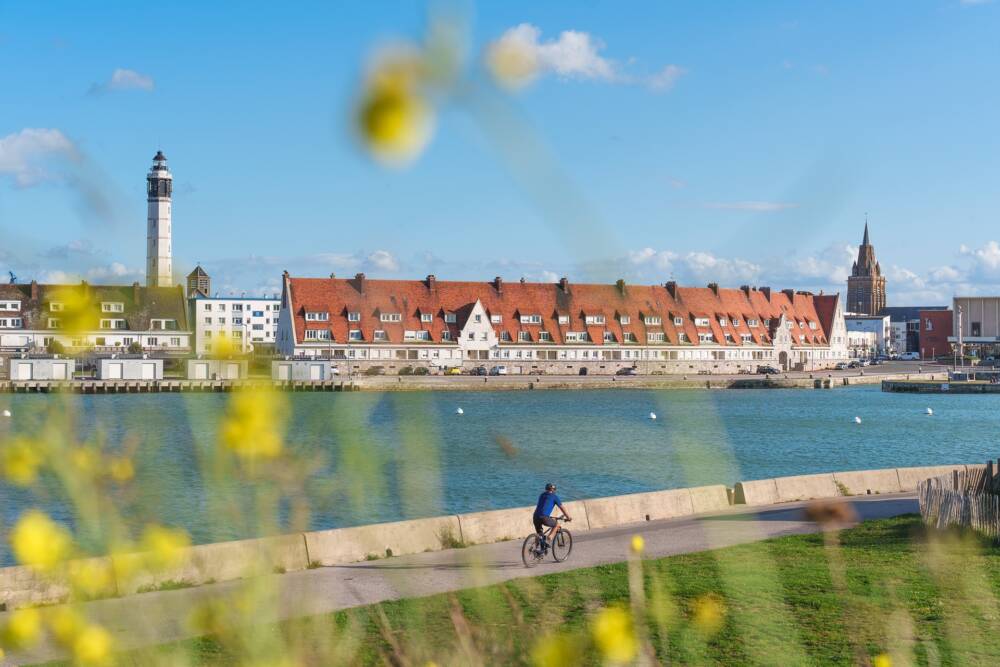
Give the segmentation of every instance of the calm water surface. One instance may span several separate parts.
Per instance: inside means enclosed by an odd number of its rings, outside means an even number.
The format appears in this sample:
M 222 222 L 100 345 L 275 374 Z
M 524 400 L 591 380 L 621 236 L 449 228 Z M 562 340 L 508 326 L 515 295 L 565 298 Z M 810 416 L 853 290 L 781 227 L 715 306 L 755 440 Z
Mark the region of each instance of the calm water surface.
M 563 498 L 582 498 L 813 472 L 983 461 L 1000 453 L 993 442 L 1000 429 L 1000 397 L 887 394 L 872 386 L 831 390 L 553 391 L 477 393 L 347 393 L 290 394 L 289 446 L 315 462 L 314 472 L 301 482 L 311 501 L 314 529 L 431 515 L 530 505 L 545 481 L 558 481 Z M 121 502 L 131 519 L 185 526 L 197 542 L 245 537 L 253 531 L 219 516 L 214 499 L 239 492 L 242 482 L 212 478 L 205 463 L 228 397 L 219 393 L 53 397 L 42 395 L 4 395 L 0 403 L 15 414 L 1 430 L 35 432 L 44 413 L 54 408 L 74 422 L 82 437 L 103 439 L 113 447 L 137 442 L 137 493 Z M 29 504 L 39 505 L 65 521 L 73 519 L 57 489 L 35 497 L 0 483 L 0 533 Z M 0 562 L 9 563 L 6 539 L 1 540 Z

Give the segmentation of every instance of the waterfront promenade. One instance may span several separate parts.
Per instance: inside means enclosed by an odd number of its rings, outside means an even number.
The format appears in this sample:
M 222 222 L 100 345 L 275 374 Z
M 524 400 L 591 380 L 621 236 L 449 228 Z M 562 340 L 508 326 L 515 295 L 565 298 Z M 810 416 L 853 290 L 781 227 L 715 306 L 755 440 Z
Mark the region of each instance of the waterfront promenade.
M 645 557 L 654 558 L 713 549 L 787 535 L 817 532 L 818 526 L 804 517 L 804 501 L 765 507 L 734 507 L 722 512 L 591 530 L 575 534 L 575 544 L 571 559 L 559 565 L 550 561 L 534 569 L 523 568 L 518 540 L 301 571 L 271 576 L 276 596 L 271 604 L 261 607 L 260 624 L 318 614 L 390 600 L 428 595 L 622 561 L 627 558 L 632 537 L 640 534 L 645 540 Z M 191 588 L 94 601 L 83 605 L 87 617 L 109 628 L 119 649 L 136 648 L 195 636 L 188 622 L 191 611 L 208 600 L 224 601 L 242 588 L 244 582 L 232 581 Z M 849 501 L 862 521 L 918 512 L 914 493 L 853 497 Z M 28 651 L 8 655 L 5 665 L 39 662 L 65 657 L 55 645 L 43 644 Z

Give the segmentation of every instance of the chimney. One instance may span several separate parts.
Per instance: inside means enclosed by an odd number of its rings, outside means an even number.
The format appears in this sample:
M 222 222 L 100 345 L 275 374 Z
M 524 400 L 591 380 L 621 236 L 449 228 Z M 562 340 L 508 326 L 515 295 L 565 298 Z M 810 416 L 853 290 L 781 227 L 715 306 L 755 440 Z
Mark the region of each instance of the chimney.
M 676 281 L 668 281 L 665 285 L 666 288 L 671 297 L 676 300 L 678 298 L 677 293 L 677 285 Z
M 740 290 L 745 294 L 748 299 L 750 295 L 750 287 L 747 285 L 742 285 L 741 287 L 740 285 Z
M 718 283 L 708 283 L 707 287 L 712 291 L 715 296 L 719 296 L 719 287 Z
M 432 274 L 428 274 L 426 278 L 426 285 L 429 291 L 434 291 L 436 288 L 436 276 Z
M 568 282 L 568 278 L 564 276 L 560 279 L 559 284 L 560 288 L 565 292 L 568 292 L 568 288 L 569 284 Z
M 134 282 L 132 286 L 133 296 L 133 300 L 134 304 L 139 305 L 141 291 L 140 290 L 140 286 L 138 282 Z
M 498 294 L 502 294 L 503 288 L 503 281 L 500 276 L 496 276 L 493 283 L 496 290 Z
M 365 290 L 366 282 L 366 275 L 362 272 L 358 272 L 355 277 L 355 286 L 358 291 L 363 294 Z
M 616 282 L 616 286 L 620 294 L 624 296 L 626 289 L 626 285 L 624 279 L 618 279 Z
M 759 291 L 764 294 L 765 297 L 769 302 L 771 298 L 771 288 L 767 286 L 759 287 Z
M 795 291 L 791 289 L 785 289 L 781 292 L 786 295 L 789 300 L 791 301 L 793 300 L 795 295 Z
M 86 280 L 81 280 L 81 291 L 85 300 L 90 298 L 90 290 L 89 285 Z
M 520 284 L 522 284 L 522 285 L 526 283 L 526 281 L 525 277 L 522 276 L 520 279 Z
M 329 278 L 332 280 L 336 278 L 336 276 L 334 272 L 332 272 L 329 274 Z
M 32 280 L 30 284 L 30 293 L 32 301 L 37 301 L 39 298 L 39 291 L 38 284 L 36 280 Z

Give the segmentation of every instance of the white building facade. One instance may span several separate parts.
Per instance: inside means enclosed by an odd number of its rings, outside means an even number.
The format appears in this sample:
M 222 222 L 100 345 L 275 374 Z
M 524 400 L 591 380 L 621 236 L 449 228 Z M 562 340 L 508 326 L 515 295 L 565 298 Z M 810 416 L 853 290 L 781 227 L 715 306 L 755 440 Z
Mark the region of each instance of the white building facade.
M 849 313 L 844 316 L 849 339 L 848 344 L 851 357 L 867 357 L 893 354 L 893 333 L 890 316 L 862 315 Z M 872 334 L 872 336 L 862 335 L 863 334 Z
M 198 295 L 189 300 L 194 325 L 196 354 L 210 354 L 221 349 L 220 341 L 226 340 L 225 349 L 240 353 L 260 352 L 274 347 L 278 327 L 280 298 L 246 297 L 206 297 Z

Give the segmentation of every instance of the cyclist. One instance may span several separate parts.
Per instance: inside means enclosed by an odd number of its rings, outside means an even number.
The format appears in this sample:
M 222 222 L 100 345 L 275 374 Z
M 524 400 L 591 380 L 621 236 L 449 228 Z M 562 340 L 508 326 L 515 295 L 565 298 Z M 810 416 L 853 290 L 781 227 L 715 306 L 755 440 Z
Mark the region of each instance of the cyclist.
M 556 484 L 547 482 L 544 492 L 539 496 L 533 516 L 534 529 L 542 538 L 542 544 L 546 546 L 546 537 L 549 541 L 559 529 L 557 519 L 551 516 L 554 507 L 558 507 L 566 521 L 572 521 L 556 493 Z M 546 535 L 543 527 L 549 528 Z

